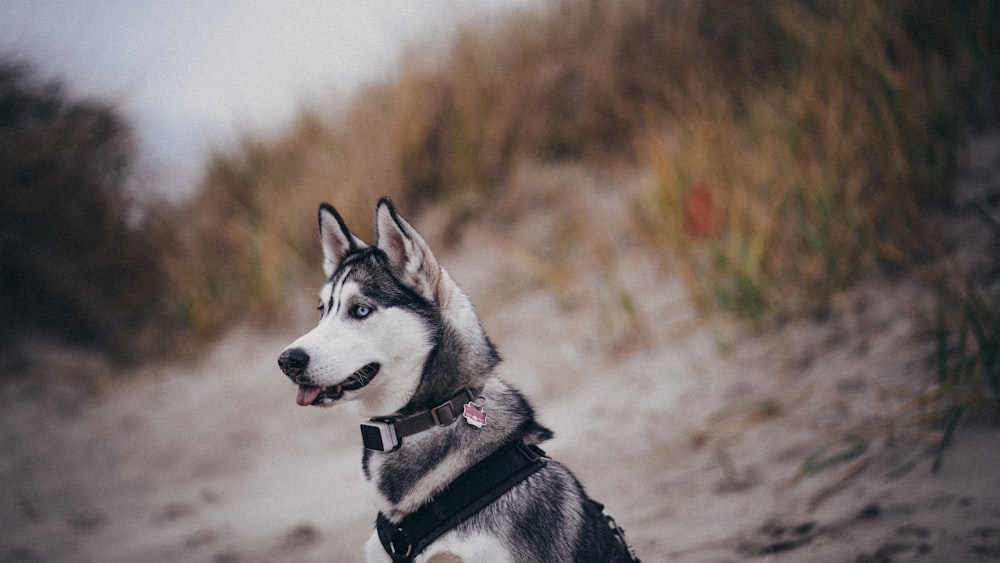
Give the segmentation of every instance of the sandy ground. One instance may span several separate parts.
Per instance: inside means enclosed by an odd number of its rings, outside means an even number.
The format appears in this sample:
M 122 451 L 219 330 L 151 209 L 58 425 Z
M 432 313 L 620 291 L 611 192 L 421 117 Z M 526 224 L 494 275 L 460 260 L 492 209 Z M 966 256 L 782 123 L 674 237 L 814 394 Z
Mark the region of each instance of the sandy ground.
M 556 437 L 545 449 L 575 470 L 591 494 L 609 506 L 644 561 L 998 561 L 1000 553 L 1000 431 L 975 422 L 961 427 L 937 474 L 930 469 L 941 429 L 918 422 L 922 412 L 915 397 L 933 383 L 926 318 L 930 296 L 915 281 L 874 278 L 839 297 L 825 322 L 799 321 L 764 334 L 748 335 L 721 321 L 704 322 L 691 308 L 681 283 L 630 227 L 630 203 L 589 175 L 570 169 L 525 172 L 538 208 L 507 225 L 501 208 L 496 223 L 469 227 L 461 241 L 440 252 L 441 261 L 469 294 L 504 358 L 503 375 L 526 393 Z M 0 561 L 105 562 L 165 561 L 274 562 L 360 561 L 361 546 L 371 529 L 374 511 L 360 490 L 358 423 L 343 409 L 305 409 L 294 405 L 295 389 L 276 368 L 277 353 L 311 323 L 308 291 L 303 289 L 302 320 L 279 329 L 236 329 L 196 363 L 145 368 L 129 377 L 112 376 L 91 356 L 32 343 L 0 370 Z M 963 194 L 986 201 L 1000 214 L 1000 136 L 977 138 L 963 180 Z M 550 235 L 571 221 L 609 234 L 573 248 Z M 984 243 L 988 234 L 961 231 L 973 223 L 957 216 L 955 236 Z M 428 216 L 414 221 L 438 248 L 445 234 L 424 226 L 437 222 Z M 555 204 L 568 188 L 581 194 L 570 207 Z M 551 269 L 545 257 L 558 256 L 570 269 Z

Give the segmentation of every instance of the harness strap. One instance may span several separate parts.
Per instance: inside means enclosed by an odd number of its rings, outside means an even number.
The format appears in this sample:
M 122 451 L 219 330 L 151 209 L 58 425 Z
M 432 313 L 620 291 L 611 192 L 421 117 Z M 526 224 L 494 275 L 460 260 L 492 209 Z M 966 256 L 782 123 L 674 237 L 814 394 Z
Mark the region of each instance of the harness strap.
M 546 464 L 545 452 L 538 447 L 526 445 L 520 439 L 507 444 L 462 474 L 436 497 L 413 513 L 405 517 L 398 523 L 393 523 L 380 512 L 376 520 L 376 528 L 381 544 L 394 563 L 409 563 L 437 538 L 474 515 Z

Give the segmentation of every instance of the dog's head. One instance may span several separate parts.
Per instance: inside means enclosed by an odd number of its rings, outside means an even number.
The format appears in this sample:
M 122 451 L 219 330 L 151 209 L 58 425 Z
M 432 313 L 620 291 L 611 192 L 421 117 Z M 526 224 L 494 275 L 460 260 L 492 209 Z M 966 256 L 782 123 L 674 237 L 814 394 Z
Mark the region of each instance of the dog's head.
M 466 298 L 442 268 L 422 237 L 397 213 L 389 199 L 381 199 L 376 210 L 376 243 L 371 247 L 350 232 L 340 215 L 327 203 L 319 207 L 319 224 L 327 281 L 320 293 L 320 320 L 317 326 L 287 347 L 277 359 L 283 373 L 299 386 L 297 404 L 326 406 L 351 401 L 359 415 L 367 417 L 394 414 L 415 399 L 422 389 L 431 394 L 436 379 L 439 386 L 448 387 L 456 384 L 443 375 L 431 373 L 430 365 L 437 365 L 440 371 L 460 373 L 469 366 L 441 366 L 448 361 L 429 361 L 431 357 L 442 360 L 441 343 L 448 338 L 458 350 L 486 343 L 494 363 L 496 358 Z

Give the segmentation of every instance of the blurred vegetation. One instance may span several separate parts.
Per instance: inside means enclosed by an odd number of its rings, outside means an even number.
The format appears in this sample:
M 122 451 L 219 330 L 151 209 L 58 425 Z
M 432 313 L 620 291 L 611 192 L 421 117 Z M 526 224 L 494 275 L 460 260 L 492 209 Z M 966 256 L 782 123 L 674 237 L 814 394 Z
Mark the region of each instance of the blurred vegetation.
M 951 205 L 957 157 L 970 124 L 998 118 L 995 100 L 1000 98 L 1000 9 L 990 0 L 939 2 L 928 0 L 865 1 L 773 0 L 763 2 L 627 0 L 620 2 L 566 0 L 468 25 L 447 45 L 429 44 L 412 48 L 394 79 L 369 86 L 336 111 L 311 107 L 279 138 L 245 138 L 240 146 L 214 155 L 196 197 L 178 207 L 157 209 L 141 230 L 128 228 L 122 183 L 130 156 L 126 127 L 105 107 L 110 129 L 101 135 L 88 128 L 69 136 L 55 132 L 71 125 L 74 105 L 57 94 L 49 117 L 4 102 L 3 129 L 5 199 L 11 177 L 30 218 L 18 231 L 3 217 L 4 311 L 32 308 L 25 296 L 51 282 L 38 323 L 56 325 L 72 313 L 80 326 L 66 330 L 92 341 L 155 315 L 147 329 L 203 340 L 242 316 L 267 320 L 316 276 L 317 252 L 314 217 L 318 201 L 332 201 L 364 237 L 376 197 L 387 193 L 412 214 L 425 205 L 446 209 L 455 226 L 521 194 L 510 186 L 517 163 L 571 161 L 639 172 L 650 180 L 631 183 L 644 226 L 682 271 L 693 296 L 707 308 L 731 311 L 759 325 L 796 314 L 823 314 L 832 294 L 850 285 L 874 264 L 898 270 L 932 258 L 924 241 L 934 235 L 927 214 Z M 31 163 L 36 153 L 68 167 L 76 155 L 95 171 Z M 12 84 L 45 101 L 47 86 L 16 79 Z M 96 205 L 101 210 L 53 221 L 57 208 L 84 210 Z M 52 231 L 27 251 L 16 241 Z M 44 137 L 37 150 L 25 150 L 29 133 Z M 85 199 L 77 205 L 54 204 L 69 197 Z M 93 186 L 76 180 L 94 174 Z
M 312 267 L 312 225 L 303 220 L 319 200 L 335 200 L 352 224 L 366 226 L 375 195 L 389 193 L 411 211 L 423 205 L 443 206 L 458 224 L 506 197 L 509 178 L 518 161 L 567 159 L 650 169 L 654 185 L 635 194 L 649 228 L 675 252 L 695 299 L 760 323 L 802 312 L 823 313 L 831 294 L 850 285 L 873 263 L 899 267 L 926 258 L 927 211 L 949 206 L 957 157 L 969 122 L 989 115 L 997 92 L 999 11 L 993 2 L 832 2 L 777 0 L 753 3 L 626 1 L 561 2 L 468 27 L 451 44 L 412 51 L 397 79 L 367 88 L 338 116 L 309 112 L 281 140 L 247 141 L 241 149 L 215 158 L 200 196 L 187 213 L 215 234 L 197 240 L 240 241 L 210 262 L 219 277 L 237 273 L 237 289 L 220 280 L 190 287 L 185 303 L 280 303 L 288 281 Z M 195 320 L 215 314 L 198 306 L 191 312 Z
M 662 220 L 657 226 L 680 253 L 694 295 L 758 323 L 791 313 L 823 313 L 833 293 L 850 285 L 874 262 L 899 268 L 928 258 L 929 212 L 951 206 L 956 159 L 970 117 L 982 114 L 997 88 L 997 8 L 989 3 L 934 3 L 918 2 L 771 2 L 763 9 L 746 5 L 740 20 L 760 35 L 747 42 L 716 32 L 715 45 L 737 44 L 731 55 L 736 64 L 718 75 L 687 81 L 689 103 L 652 137 L 648 149 L 657 185 L 650 200 Z
M 927 390 L 921 398 L 932 421 L 944 423 L 945 432 L 939 445 L 934 466 L 935 472 L 941 465 L 944 451 L 948 446 L 959 423 L 967 416 L 980 416 L 985 413 L 996 424 L 1000 415 L 1000 297 L 985 295 L 969 277 L 958 287 L 942 287 L 935 315 L 936 365 L 938 378 L 937 385 Z
M 83 345 L 104 349 L 123 359 L 146 352 L 153 346 L 150 320 L 159 312 L 155 301 L 163 290 L 157 272 L 157 242 L 150 231 L 129 224 L 135 211 L 128 196 L 134 145 L 130 128 L 113 107 L 100 101 L 73 99 L 59 83 L 37 78 L 26 64 L 0 60 L 0 263 L 0 346 L 6 347 L 14 334 L 43 333 Z
M 398 77 L 360 92 L 340 113 L 309 110 L 280 139 L 249 139 L 236 151 L 216 155 L 197 199 L 184 212 L 187 240 L 172 270 L 186 322 L 206 330 L 225 324 L 249 303 L 259 311 L 273 311 L 316 273 L 315 225 L 310 221 L 318 201 L 331 200 L 364 235 L 376 196 L 389 194 L 411 213 L 426 205 L 446 210 L 454 226 L 494 209 L 516 209 L 526 192 L 513 178 L 521 162 L 572 162 L 636 172 L 649 180 L 628 183 L 644 227 L 682 274 L 693 298 L 709 310 L 729 311 L 759 327 L 795 315 L 824 315 L 833 296 L 876 267 L 895 274 L 940 261 L 939 234 L 931 218 L 952 208 L 956 165 L 970 126 L 1000 118 L 1000 7 L 988 0 L 900 0 L 887 2 L 802 0 L 665 2 L 657 0 L 565 1 L 468 26 L 446 45 L 422 45 L 408 53 Z M 938 330 L 946 335 L 940 367 L 941 379 L 965 391 L 949 393 L 950 403 L 963 411 L 968 390 L 996 395 L 997 294 L 941 293 Z M 576 238 L 610 236 L 606 233 L 578 232 Z M 581 195 L 565 192 L 566 205 Z

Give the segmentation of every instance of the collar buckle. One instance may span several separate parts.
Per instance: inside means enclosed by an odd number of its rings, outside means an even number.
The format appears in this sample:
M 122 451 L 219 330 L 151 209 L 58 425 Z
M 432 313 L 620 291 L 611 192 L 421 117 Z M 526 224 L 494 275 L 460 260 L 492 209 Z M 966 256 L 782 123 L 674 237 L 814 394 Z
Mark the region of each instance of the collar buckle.
M 446 426 L 456 421 L 460 412 L 461 413 L 465 399 L 472 400 L 472 392 L 467 388 L 463 388 L 463 390 L 450 398 L 448 401 L 430 410 L 430 416 L 436 426 Z

